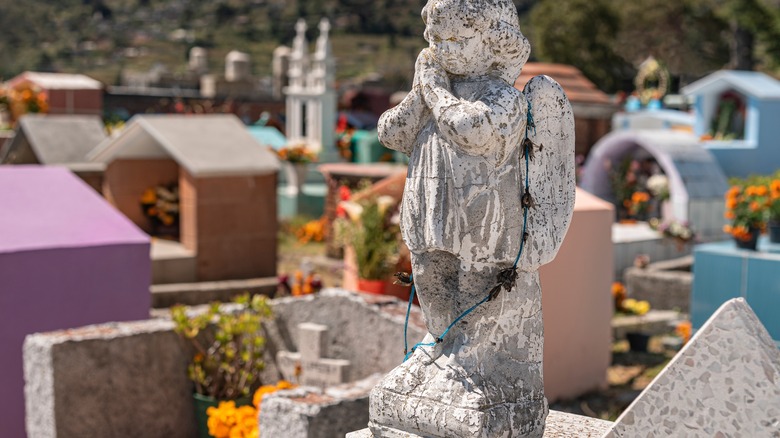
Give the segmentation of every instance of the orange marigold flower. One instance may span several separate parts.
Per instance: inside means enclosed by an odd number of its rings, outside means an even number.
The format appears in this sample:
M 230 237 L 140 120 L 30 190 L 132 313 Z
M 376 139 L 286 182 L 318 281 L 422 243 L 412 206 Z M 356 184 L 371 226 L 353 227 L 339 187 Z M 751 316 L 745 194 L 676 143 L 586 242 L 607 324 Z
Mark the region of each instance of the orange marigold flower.
M 727 191 L 726 196 L 729 197 L 733 197 L 731 198 L 738 196 L 741 192 L 741 188 L 738 186 L 733 186 Z
M 632 201 L 635 203 L 647 202 L 649 199 L 649 194 L 645 192 L 634 192 L 632 196 Z
M 735 213 L 732 211 L 726 211 L 724 214 L 724 218 L 731 220 L 735 219 L 736 217 Z
M 730 210 L 732 210 L 736 208 L 738 204 L 738 201 L 735 199 L 737 198 L 730 198 L 726 200 L 726 208 Z
M 687 343 L 691 336 L 692 332 L 692 325 L 690 321 L 686 321 L 678 324 L 675 330 L 677 335 L 682 338 L 684 343 Z
M 756 195 L 759 196 L 766 196 L 768 192 L 768 191 L 767 187 L 762 185 L 763 186 L 757 186 L 755 190 Z
M 294 386 L 291 382 L 285 380 L 281 380 L 277 383 L 276 387 L 280 390 L 289 389 L 295 388 L 295 384 Z
M 757 212 L 761 210 L 762 208 L 761 204 L 758 202 L 754 201 L 750 203 L 750 210 L 753 212 Z
M 770 188 L 771 196 L 774 199 L 780 198 L 780 180 L 776 179 L 777 180 L 773 180 L 770 184 Z
M 613 282 L 611 289 L 613 297 L 614 296 L 621 295 L 621 294 L 625 294 L 625 286 L 620 282 Z

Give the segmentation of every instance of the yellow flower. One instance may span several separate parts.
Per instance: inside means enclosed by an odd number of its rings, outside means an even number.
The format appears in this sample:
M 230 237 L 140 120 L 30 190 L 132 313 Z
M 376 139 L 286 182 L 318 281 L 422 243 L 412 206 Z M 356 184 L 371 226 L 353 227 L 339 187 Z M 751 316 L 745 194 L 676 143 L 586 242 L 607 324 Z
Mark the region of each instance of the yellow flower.
M 638 315 L 643 315 L 649 312 L 650 308 L 650 305 L 648 301 L 646 301 L 642 300 L 637 302 L 634 308 L 634 312 Z

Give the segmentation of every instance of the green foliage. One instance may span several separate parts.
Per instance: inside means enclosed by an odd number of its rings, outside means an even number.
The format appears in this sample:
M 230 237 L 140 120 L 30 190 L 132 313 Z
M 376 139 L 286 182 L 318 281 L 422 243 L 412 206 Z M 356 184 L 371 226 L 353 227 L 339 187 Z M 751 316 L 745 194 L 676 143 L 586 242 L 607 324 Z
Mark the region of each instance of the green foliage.
M 189 377 L 194 382 L 197 393 L 223 400 L 249 396 L 254 388 L 260 385 L 259 376 L 264 366 L 263 355 L 265 344 L 262 322 L 273 315 L 264 296 L 244 294 L 234 299 L 235 308 L 230 308 L 219 303 L 212 303 L 206 312 L 191 316 L 187 314 L 187 308 L 179 305 L 171 308 L 171 314 L 176 333 L 191 342 L 196 352 L 188 370 Z
M 672 74 L 687 82 L 717 69 L 728 67 L 750 69 L 754 66 L 776 74 L 780 68 L 780 2 L 775 0 L 648 0 L 639 2 L 610 0 L 540 0 L 532 11 L 530 23 L 533 27 L 532 42 L 537 58 L 544 61 L 571 64 L 581 69 L 585 75 L 606 91 L 632 90 L 631 80 L 635 74 L 634 68 L 651 55 L 668 66 Z
M 622 81 L 631 77 L 634 73 L 629 64 L 615 52 L 614 42 L 620 28 L 620 16 L 608 0 L 543 0 L 531 11 L 531 21 L 534 27 L 532 43 L 537 57 L 543 61 L 571 64 L 581 69 L 586 76 L 604 89 L 611 91 L 622 88 Z
M 364 207 L 360 225 L 352 228 L 350 242 L 355 252 L 358 268 L 359 277 L 366 279 L 384 279 L 392 270 L 396 262 L 399 245 L 396 227 L 388 226 L 387 221 L 387 215 L 382 213 L 377 203 L 367 203 Z
M 370 184 L 366 182 L 360 184 L 360 189 L 356 197 L 340 202 L 337 210 L 339 217 L 334 224 L 336 241 L 352 247 L 354 251 L 358 270 L 358 276 L 363 279 L 374 280 L 385 279 L 392 271 L 398 260 L 400 241 L 399 213 L 396 201 L 391 196 L 378 196 L 371 194 L 366 195 L 365 191 Z

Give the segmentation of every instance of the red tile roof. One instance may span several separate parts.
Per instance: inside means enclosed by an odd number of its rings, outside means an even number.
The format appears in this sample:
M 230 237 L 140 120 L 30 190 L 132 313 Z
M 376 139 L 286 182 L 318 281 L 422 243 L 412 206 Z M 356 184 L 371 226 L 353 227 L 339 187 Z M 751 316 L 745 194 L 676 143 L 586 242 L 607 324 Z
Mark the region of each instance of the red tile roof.
M 515 82 L 515 87 L 521 90 L 530 79 L 538 75 L 548 75 L 560 83 L 569 99 L 572 103 L 605 104 L 612 104 L 611 99 L 607 94 L 600 90 L 575 67 L 569 65 L 548 63 L 539 63 L 529 62 L 524 67 L 520 76 Z

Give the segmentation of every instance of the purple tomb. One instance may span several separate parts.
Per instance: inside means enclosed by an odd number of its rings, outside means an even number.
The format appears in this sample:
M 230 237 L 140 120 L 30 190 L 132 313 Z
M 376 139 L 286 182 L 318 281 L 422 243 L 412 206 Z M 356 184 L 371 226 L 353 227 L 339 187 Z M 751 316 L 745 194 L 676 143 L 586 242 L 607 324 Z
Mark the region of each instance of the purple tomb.
M 5 394 L 0 400 L 0 422 L 3 436 L 24 437 L 24 412 L 22 346 L 26 334 L 76 327 L 103 322 L 148 319 L 150 304 L 149 288 L 151 275 L 148 236 L 112 207 L 81 180 L 64 168 L 33 166 L 1 166 L 0 171 L 0 386 Z

